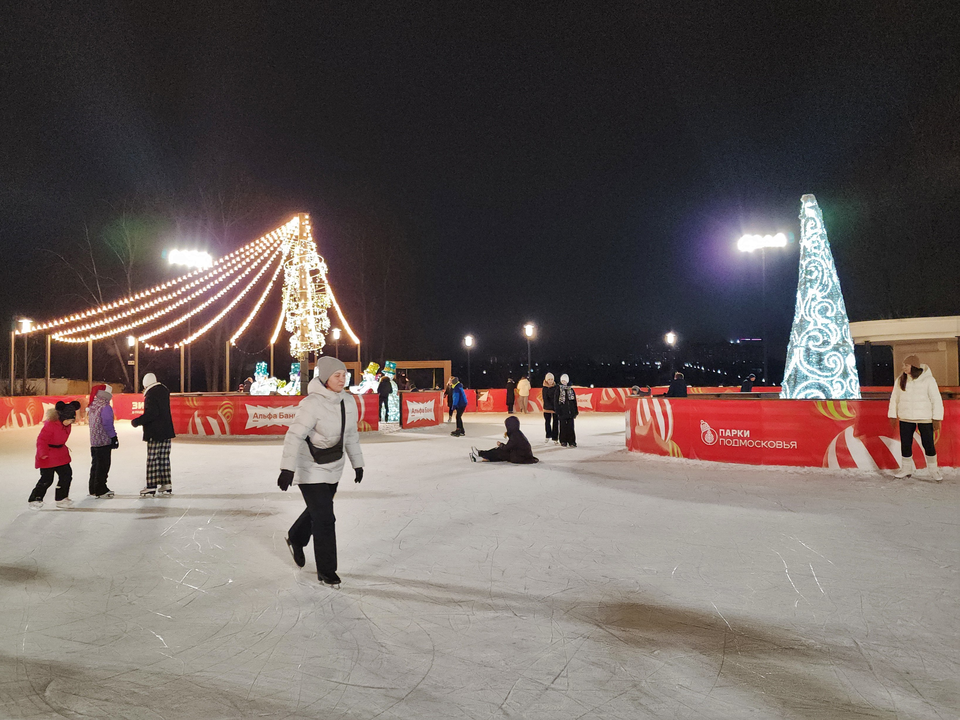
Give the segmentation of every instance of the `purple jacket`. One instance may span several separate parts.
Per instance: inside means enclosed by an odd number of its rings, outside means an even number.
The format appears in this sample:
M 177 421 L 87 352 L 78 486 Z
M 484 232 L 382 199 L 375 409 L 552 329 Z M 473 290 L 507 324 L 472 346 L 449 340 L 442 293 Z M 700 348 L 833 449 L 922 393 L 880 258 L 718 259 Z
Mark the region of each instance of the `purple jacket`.
M 94 400 L 87 408 L 91 447 L 102 447 L 111 445 L 112 438 L 116 436 L 116 431 L 114 425 L 114 413 L 109 403 L 112 396 L 104 391 L 100 391 Z

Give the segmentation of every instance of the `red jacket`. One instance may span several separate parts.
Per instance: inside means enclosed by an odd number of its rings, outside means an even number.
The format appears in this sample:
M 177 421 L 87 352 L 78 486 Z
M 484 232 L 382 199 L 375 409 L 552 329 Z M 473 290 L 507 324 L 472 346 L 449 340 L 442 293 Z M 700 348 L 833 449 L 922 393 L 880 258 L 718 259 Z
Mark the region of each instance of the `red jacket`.
M 39 469 L 59 467 L 70 463 L 71 459 L 66 443 L 69 438 L 72 425 L 65 425 L 58 419 L 45 421 L 37 439 L 37 451 L 35 461 L 35 467 Z M 51 447 L 57 444 L 61 447 Z

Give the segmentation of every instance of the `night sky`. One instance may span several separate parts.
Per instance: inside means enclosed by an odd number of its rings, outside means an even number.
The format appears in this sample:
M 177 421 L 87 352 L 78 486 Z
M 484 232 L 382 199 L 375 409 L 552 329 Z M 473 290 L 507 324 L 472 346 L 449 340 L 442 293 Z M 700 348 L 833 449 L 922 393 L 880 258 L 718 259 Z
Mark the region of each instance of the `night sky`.
M 319 245 L 342 303 L 370 347 L 407 358 L 454 356 L 466 331 L 476 334 L 484 354 L 525 353 L 520 327 L 536 321 L 543 354 L 621 353 L 639 350 L 673 328 L 685 342 L 759 336 L 765 319 L 772 345 L 786 347 L 796 292 L 798 245 L 767 253 L 764 303 L 759 256 L 738 254 L 734 243 L 742 233 L 798 232 L 799 196 L 814 192 L 822 206 L 852 321 L 917 314 L 955 314 L 960 193 L 958 15 L 955 3 L 871 3 L 870 13 L 851 12 L 851 3 L 631 3 L 567 4 L 405 3 L 228 3 L 69 3 L 40 1 L 6 12 L 1 46 L 3 107 L 0 119 L 0 246 L 4 259 L 0 314 L 50 318 L 54 312 L 80 310 L 73 281 L 49 250 L 68 256 L 88 236 L 94 243 L 119 215 L 147 208 L 178 228 L 178 240 L 224 253 L 275 227 L 299 209 L 311 213 Z M 382 264 L 367 261 L 363 291 L 357 265 L 359 235 Z M 147 256 L 154 257 L 173 240 L 164 230 Z

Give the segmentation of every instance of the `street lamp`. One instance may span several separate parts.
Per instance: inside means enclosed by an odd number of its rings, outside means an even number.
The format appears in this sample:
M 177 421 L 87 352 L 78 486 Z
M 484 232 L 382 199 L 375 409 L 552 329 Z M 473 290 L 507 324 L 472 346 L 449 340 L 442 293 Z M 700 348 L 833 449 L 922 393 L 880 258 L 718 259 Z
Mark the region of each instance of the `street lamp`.
M 33 323 L 32 319 L 22 318 L 17 321 L 20 325 L 20 331 L 24 338 L 24 364 L 23 375 L 22 394 L 26 395 L 27 391 L 26 391 L 28 375 L 28 334 L 32 328 Z
M 528 377 L 532 377 L 531 348 L 531 340 L 535 337 L 536 327 L 533 323 L 526 323 L 523 327 L 523 331 L 527 341 L 528 357 Z
M 163 252 L 162 256 L 166 257 L 170 265 L 180 265 L 192 269 L 205 269 L 213 266 L 213 257 L 205 251 L 172 249 Z M 181 344 L 181 368 L 180 391 L 184 392 L 184 380 L 186 380 L 186 392 L 192 392 L 191 381 L 192 349 L 187 342 L 186 347 Z M 192 333 L 192 302 L 188 301 L 187 335 L 188 339 Z M 184 372 L 184 354 L 186 354 L 186 369 Z M 226 364 L 229 368 L 229 358 Z
M 676 333 L 671 330 L 664 335 L 664 341 L 669 348 L 670 362 L 670 366 L 671 380 L 672 378 L 672 374 L 675 370 L 675 366 L 676 362 L 675 357 L 675 350 L 678 337 Z
M 341 334 L 341 330 L 338 328 L 332 328 L 332 335 L 335 345 L 335 355 L 338 360 L 339 358 L 339 341 Z
M 768 383 L 768 363 L 766 319 L 765 278 L 765 251 L 767 247 L 778 248 L 786 247 L 788 240 L 787 235 L 781 232 L 774 235 L 743 235 L 737 242 L 738 251 L 751 253 L 759 249 L 761 253 L 762 281 L 762 302 L 761 306 L 762 316 L 761 326 L 762 334 L 763 372 L 763 382 Z
M 464 338 L 463 342 L 466 349 L 467 354 L 468 374 L 468 381 L 467 386 L 468 388 L 472 387 L 471 380 L 470 355 L 471 348 L 473 347 L 475 340 L 473 336 L 468 334 Z

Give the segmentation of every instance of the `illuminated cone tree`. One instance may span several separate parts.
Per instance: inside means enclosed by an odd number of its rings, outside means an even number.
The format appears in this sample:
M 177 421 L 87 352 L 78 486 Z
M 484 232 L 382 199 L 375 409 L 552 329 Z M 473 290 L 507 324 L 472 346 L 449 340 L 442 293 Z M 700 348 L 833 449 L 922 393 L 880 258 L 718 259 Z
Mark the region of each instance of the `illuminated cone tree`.
M 787 399 L 860 399 L 860 387 L 847 314 L 821 211 L 813 194 L 801 197 L 801 244 L 800 267 L 795 314 L 788 347 L 784 377 L 780 397 Z

